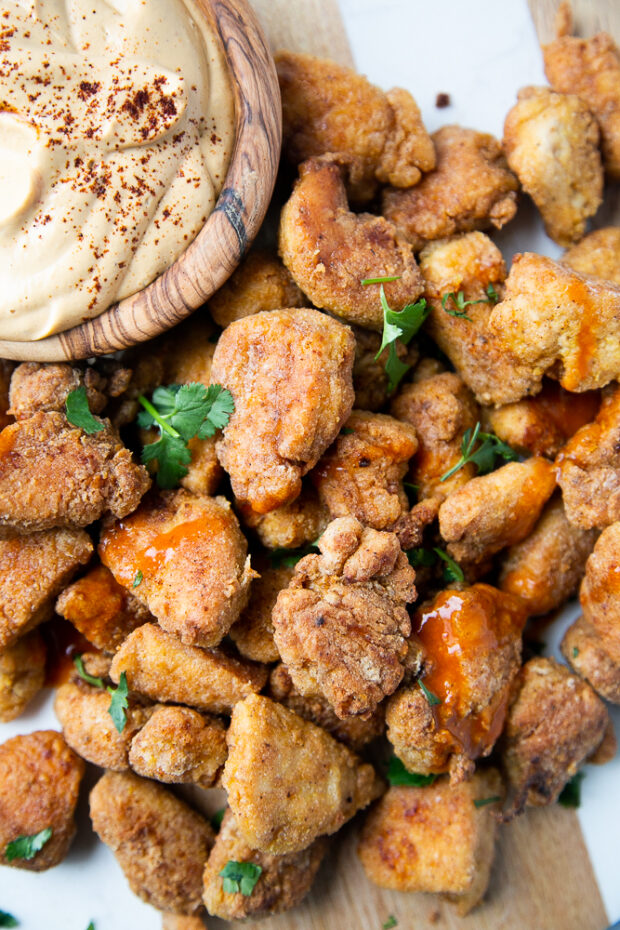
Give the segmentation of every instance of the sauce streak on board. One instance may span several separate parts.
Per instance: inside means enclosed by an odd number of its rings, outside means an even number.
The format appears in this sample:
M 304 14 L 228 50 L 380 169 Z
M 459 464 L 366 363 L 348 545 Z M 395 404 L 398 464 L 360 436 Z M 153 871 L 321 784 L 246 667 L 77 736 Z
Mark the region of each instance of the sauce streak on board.
M 67 621 L 59 617 L 54 617 L 50 622 L 43 625 L 41 629 L 47 648 L 47 656 L 45 686 L 50 687 L 57 687 L 68 681 L 74 666 L 73 661 L 75 656 L 87 651 L 92 652 L 96 651 L 93 645 Z

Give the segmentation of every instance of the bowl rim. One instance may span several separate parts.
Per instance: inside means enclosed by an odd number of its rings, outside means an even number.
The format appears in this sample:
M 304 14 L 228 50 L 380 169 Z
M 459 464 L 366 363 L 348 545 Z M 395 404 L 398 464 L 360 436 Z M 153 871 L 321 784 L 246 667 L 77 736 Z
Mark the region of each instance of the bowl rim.
M 71 361 L 109 353 L 138 344 L 161 334 L 193 313 L 224 283 L 243 258 L 257 233 L 269 206 L 277 174 L 282 137 L 281 99 L 275 65 L 263 31 L 248 0 L 192 0 L 192 6 L 202 14 L 220 38 L 233 88 L 235 111 L 235 140 L 223 186 L 214 208 L 197 236 L 171 266 L 143 289 L 111 306 L 95 317 L 69 329 L 40 340 L 22 341 L 0 341 L 0 357 L 20 361 Z

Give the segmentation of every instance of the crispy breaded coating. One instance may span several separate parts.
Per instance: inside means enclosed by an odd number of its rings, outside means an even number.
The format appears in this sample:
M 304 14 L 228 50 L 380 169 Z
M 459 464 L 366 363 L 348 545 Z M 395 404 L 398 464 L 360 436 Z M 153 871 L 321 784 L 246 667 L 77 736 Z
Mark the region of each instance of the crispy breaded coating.
M 215 783 L 227 756 L 225 725 L 220 719 L 210 716 L 204 716 L 189 708 L 174 706 L 161 706 L 156 708 L 138 734 L 134 736 L 129 753 L 129 764 L 137 774 L 166 783 L 192 783 L 208 789 Z
M 288 161 L 296 165 L 310 157 L 327 153 L 336 153 L 350 157 L 352 164 L 349 190 L 353 199 L 360 202 L 370 200 L 378 188 L 378 182 L 392 184 L 397 187 L 410 187 L 419 181 L 422 173 L 435 168 L 435 154 L 432 142 L 423 124 L 420 112 L 412 96 L 405 90 L 395 88 L 386 94 L 349 68 L 308 55 L 282 51 L 275 56 L 282 97 L 283 119 L 283 154 Z
M 0 525 L 23 534 L 58 526 L 85 526 L 100 518 L 104 513 L 111 513 L 120 518 L 133 511 L 151 484 L 145 467 L 134 463 L 130 451 L 124 446 L 115 430 L 105 421 L 100 421 L 105 429 L 90 435 L 70 425 L 63 414 L 55 412 L 40 412 L 8 426 L 0 434 Z
M 215 322 L 223 328 L 240 319 L 259 312 L 285 308 L 303 307 L 306 303 L 304 296 L 292 279 L 289 273 L 276 256 L 260 249 L 253 249 L 230 277 L 209 300 L 208 309 Z
M 342 720 L 336 715 L 329 702 L 320 695 L 305 696 L 300 693 L 293 683 L 289 672 L 285 665 L 280 663 L 271 671 L 269 679 L 269 697 L 285 705 L 299 716 L 321 727 L 338 740 L 357 752 L 369 743 L 383 734 L 385 728 L 383 705 L 379 705 L 368 719 L 357 716 Z
M 555 802 L 565 784 L 574 776 L 580 766 L 598 747 L 605 734 L 609 718 L 605 706 L 588 684 L 551 658 L 533 658 L 522 667 L 519 677 L 519 688 L 509 709 L 502 745 L 502 762 L 509 783 L 511 806 L 508 815 L 521 813 L 526 805 L 541 806 Z
M 0 649 L 4 649 L 25 633 L 52 616 L 54 600 L 80 567 L 89 561 L 93 548 L 90 538 L 84 530 L 58 528 L 22 536 L 0 539 Z
M 606 650 L 615 662 L 620 662 L 620 522 L 616 522 L 603 531 L 586 563 L 586 570 L 580 593 L 580 600 L 585 619 L 595 628 Z
M 547 87 L 530 87 L 519 90 L 518 101 L 508 113 L 505 121 L 503 146 L 509 166 L 517 176 L 525 192 L 529 194 L 541 213 L 547 235 L 561 245 L 566 246 L 579 240 L 585 233 L 587 219 L 595 214 L 602 201 L 603 187 L 603 167 L 598 147 L 599 129 L 594 117 L 580 98 L 572 93 L 558 94 Z
M 202 872 L 214 839 L 213 829 L 204 818 L 162 786 L 128 773 L 106 772 L 90 793 L 90 814 L 94 830 L 115 856 L 133 892 L 143 900 L 161 910 L 192 915 L 201 908 Z
M 356 344 L 353 371 L 353 385 L 355 393 L 355 407 L 361 410 L 378 411 L 387 403 L 389 396 L 389 381 L 385 366 L 388 358 L 389 348 L 384 349 L 377 359 L 382 337 L 378 333 L 359 327 L 353 327 Z M 412 366 L 417 362 L 419 355 L 418 348 L 413 342 L 406 346 L 398 339 L 393 345 L 398 359 L 404 364 Z
M 280 656 L 274 641 L 274 629 L 272 621 L 272 611 L 280 591 L 288 585 L 294 573 L 294 567 L 276 563 L 260 569 L 260 577 L 253 582 L 249 603 L 239 619 L 228 633 L 242 656 L 257 662 L 270 663 L 278 661 Z
M 332 519 L 351 515 L 364 524 L 378 530 L 391 529 L 399 518 L 409 510 L 409 502 L 402 483 L 410 460 L 418 448 L 416 433 L 412 426 L 386 415 L 354 410 L 336 440 L 323 456 L 311 474 L 312 480 Z
M 524 602 L 529 616 L 543 615 L 559 607 L 576 592 L 585 571 L 586 561 L 594 546 L 596 539 L 596 531 L 579 529 L 568 521 L 560 496 L 553 498 L 546 506 L 539 520 L 529 536 L 509 549 L 502 560 L 499 581 L 499 588 L 518 597 Z
M 35 630 L 19 639 L 10 646 L 0 652 L 0 722 L 5 723 L 19 717 L 29 703 L 43 687 L 45 678 L 46 648 L 45 643 L 38 631 Z
M 566 390 L 579 392 L 602 387 L 620 375 L 620 286 L 598 278 L 582 275 L 547 257 L 528 252 L 515 256 L 507 281 L 504 299 L 493 309 L 488 322 L 489 330 L 505 357 L 506 369 L 530 372 L 518 393 L 508 381 L 503 388 L 500 383 L 489 398 L 492 403 L 506 403 L 517 400 L 526 394 L 538 393 L 544 373 L 551 373 Z
M 13 372 L 16 366 L 15 362 L 3 359 L 0 359 L 0 430 L 13 421 L 13 416 L 9 413 L 10 401 L 9 393 L 10 391 L 10 383 Z
M 475 466 L 470 462 L 443 483 L 440 478 L 461 459 L 463 435 L 467 429 L 473 429 L 480 417 L 479 408 L 472 394 L 457 374 L 446 372 L 404 386 L 391 404 L 391 412 L 396 418 L 413 426 L 419 443 L 419 448 L 411 463 L 407 479 L 418 487 L 420 499 L 437 498 L 441 502 L 454 490 L 475 476 Z
M 225 920 L 233 920 L 284 912 L 296 906 L 304 899 L 311 887 L 321 862 L 327 851 L 328 841 L 326 837 L 317 838 L 307 849 L 283 855 L 273 855 L 253 849 L 248 845 L 238 828 L 231 810 L 227 810 L 206 866 L 203 878 L 203 899 L 209 914 Z M 237 863 L 253 863 L 261 868 L 261 873 L 250 895 L 224 892 L 221 872 L 230 861 Z
M 61 734 L 50 729 L 13 737 L 0 746 L 0 864 L 35 871 L 44 871 L 57 865 L 65 858 L 75 834 L 74 814 L 81 780 L 85 769 L 84 763 L 66 744 Z M 53 834 L 33 859 L 17 858 L 9 862 L 6 855 L 6 845 L 21 836 L 32 836 L 50 827 Z
M 564 93 L 577 94 L 596 118 L 601 132 L 602 149 L 606 172 L 611 179 L 620 180 L 620 52 L 609 34 L 602 32 L 588 39 L 579 39 L 565 34 L 543 48 L 545 74 L 554 91 Z
M 92 368 L 81 369 L 65 363 L 45 363 L 27 362 L 21 364 L 14 370 L 10 385 L 10 413 L 18 420 L 27 419 L 39 412 L 64 412 L 67 395 L 82 385 L 86 387 L 88 406 L 92 413 L 99 414 L 106 407 L 107 399 L 105 392 L 106 381 L 96 369 Z
M 567 250 L 562 258 L 562 262 L 581 274 L 596 276 L 620 285 L 620 227 L 606 227 L 593 231 L 571 248 Z
M 121 672 L 125 672 L 129 688 L 158 701 L 186 704 L 202 711 L 217 713 L 228 713 L 236 703 L 252 692 L 261 690 L 267 680 L 267 671 L 263 666 L 238 659 L 219 650 L 209 651 L 183 644 L 177 638 L 154 624 L 146 624 L 131 633 L 114 656 L 109 676 L 118 684 Z
M 265 514 L 259 514 L 246 504 L 238 507 L 241 519 L 244 524 L 255 531 L 263 546 L 269 549 L 296 549 L 312 542 L 320 536 L 329 522 L 329 513 L 319 499 L 315 489 L 308 478 L 306 483 L 302 483 L 302 489 L 299 495 L 294 501 L 284 504 Z
M 222 497 L 212 498 L 195 496 L 183 489 L 149 496 L 132 515 L 120 522 L 105 524 L 98 550 L 102 561 L 120 583 L 148 608 L 163 629 L 178 636 L 184 644 L 211 647 L 219 643 L 247 604 L 250 583 L 255 574 L 251 568 L 245 539 L 228 501 Z
M 217 445 L 218 459 L 229 474 L 236 499 L 263 514 L 295 499 L 300 494 L 302 477 L 310 470 L 337 435 L 351 410 L 354 399 L 351 376 L 354 353 L 354 338 L 349 328 L 315 310 L 300 309 L 265 312 L 241 319 L 227 327 L 218 341 L 213 362 L 212 380 L 231 391 L 236 407 Z
M 555 473 L 552 464 L 542 457 L 535 457 L 522 462 L 510 462 L 490 474 L 474 478 L 452 493 L 439 509 L 439 524 L 441 536 L 448 544 L 447 551 L 462 566 L 475 572 L 483 570 L 490 558 L 502 549 L 520 542 L 529 536 L 555 487 Z
M 588 682 L 600 697 L 614 704 L 620 704 L 620 663 L 614 660 L 605 647 L 605 643 L 594 627 L 582 615 L 567 629 L 560 645 L 562 653 L 573 670 Z
M 276 645 L 295 685 L 302 695 L 324 695 L 340 719 L 357 715 L 370 715 L 384 697 L 395 690 L 403 677 L 408 638 L 411 627 L 406 605 L 416 599 L 415 574 L 395 535 L 365 527 L 353 517 L 342 517 L 332 522 L 318 542 L 321 555 L 309 555 L 299 561 L 290 585 L 279 593 L 272 615 Z
M 567 392 L 555 381 L 545 378 L 542 383 L 542 389 L 538 395 L 495 408 L 487 407 L 482 410 L 483 429 L 492 432 L 518 452 L 554 458 L 568 440 L 579 428 L 592 421 L 598 413 L 601 398 L 599 391 L 588 391 L 578 394 Z
M 420 684 L 402 687 L 388 702 L 386 711 L 387 735 L 396 753 L 409 771 L 427 774 L 450 771 L 453 781 L 459 781 L 473 770 L 472 760 L 490 753 L 502 729 L 512 685 L 520 667 L 522 631 L 527 615 L 519 600 L 486 584 L 478 584 L 463 590 L 445 589 L 426 607 L 420 608 L 413 620 L 414 631 L 424 656 L 421 678 L 425 688 L 441 702 L 432 706 Z
M 391 787 L 366 818 L 358 847 L 358 853 L 368 879 L 381 887 L 404 892 L 426 892 L 437 893 L 458 906 L 459 913 L 465 915 L 481 901 L 488 886 L 495 845 L 497 803 L 476 807 L 475 801 L 502 800 L 504 791 L 499 774 L 494 768 L 476 772 L 469 781 L 453 785 L 443 778 L 426 787 Z
M 580 428 L 561 450 L 556 460 L 558 484 L 561 488 L 568 519 L 577 526 L 586 529 L 594 527 L 602 528 L 620 519 L 620 386 L 614 384 L 604 391 L 599 413 L 593 422 Z
M 454 125 L 443 127 L 431 135 L 437 156 L 437 167 L 414 188 L 405 191 L 392 189 L 384 190 L 382 211 L 384 216 L 404 234 L 417 253 L 428 242 L 461 233 L 493 227 L 501 228 L 512 219 L 516 211 L 518 181 L 509 169 L 499 142 L 491 135 Z
M 350 211 L 346 195 L 344 176 L 347 168 L 329 155 L 319 159 L 310 159 L 299 166 L 299 176 L 291 195 L 281 212 L 279 235 L 279 254 L 294 279 L 315 306 L 330 311 L 347 322 L 380 331 L 383 324 L 383 313 L 377 285 L 364 286 L 361 281 L 379 276 L 397 276 L 396 280 L 384 283 L 386 299 L 393 310 L 400 311 L 419 296 L 423 287 L 421 276 L 411 247 L 394 225 L 383 217 Z
M 349 750 L 320 728 L 298 717 L 294 712 L 264 696 L 252 695 L 235 705 L 227 735 L 229 754 L 221 781 L 228 794 L 228 801 L 242 836 L 251 847 L 275 855 L 298 852 L 306 848 L 319 836 L 336 832 L 350 818 L 382 793 L 383 785 L 371 765 L 362 762 Z

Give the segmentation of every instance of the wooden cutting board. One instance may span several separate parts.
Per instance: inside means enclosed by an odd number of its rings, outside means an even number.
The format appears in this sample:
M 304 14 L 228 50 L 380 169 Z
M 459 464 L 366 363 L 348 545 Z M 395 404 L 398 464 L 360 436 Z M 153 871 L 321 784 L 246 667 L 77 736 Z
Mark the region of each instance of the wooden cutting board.
M 299 908 L 275 918 L 243 924 L 249 930 L 379 930 L 392 914 L 397 919 L 399 930 L 591 930 L 603 930 L 608 922 L 575 812 L 556 806 L 547 809 L 531 810 L 513 824 L 501 827 L 491 884 L 486 903 L 465 919 L 457 916 L 451 907 L 428 895 L 408 895 L 382 890 L 368 883 L 355 853 L 357 826 L 350 826 L 344 839 L 334 839 L 334 849 L 329 861 L 323 866 L 311 894 Z M 354 63 L 336 0 L 252 0 L 266 31 L 272 49 L 285 48 L 332 58 L 344 64 Z M 588 35 L 604 27 L 620 40 L 620 3 L 616 0 L 575 0 L 574 7 L 579 34 Z M 553 23 L 557 0 L 530 0 L 530 7 L 541 42 L 553 38 Z M 234 925 L 210 918 L 208 927 L 216 929 Z

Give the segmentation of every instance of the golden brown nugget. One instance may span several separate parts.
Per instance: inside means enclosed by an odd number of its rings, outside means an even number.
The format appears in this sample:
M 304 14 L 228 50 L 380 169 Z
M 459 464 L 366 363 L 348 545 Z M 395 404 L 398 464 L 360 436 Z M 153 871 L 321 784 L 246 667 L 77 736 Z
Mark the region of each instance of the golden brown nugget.
M 509 169 L 500 144 L 492 135 L 453 125 L 443 127 L 432 135 L 437 158 L 436 168 L 415 187 L 409 190 L 388 189 L 383 192 L 382 214 L 405 235 L 415 251 L 420 251 L 427 242 L 464 232 L 486 229 L 490 226 L 500 229 L 512 219 L 516 211 L 518 181 Z
M 26 632 L 52 616 L 54 600 L 80 567 L 89 561 L 93 548 L 90 538 L 83 529 L 51 529 L 26 536 L 18 536 L 0 540 L 0 649 L 6 648 Z
M 236 407 L 217 445 L 218 458 L 230 476 L 235 497 L 243 504 L 247 503 L 261 515 L 295 499 L 301 491 L 301 479 L 315 464 L 337 435 L 350 413 L 354 399 L 351 376 L 354 353 L 354 338 L 349 328 L 315 310 L 300 309 L 265 312 L 241 319 L 227 327 L 217 343 L 211 379 L 231 391 Z
M 276 563 L 261 569 L 260 577 L 253 582 L 250 601 L 240 618 L 232 627 L 229 634 L 241 655 L 246 658 L 257 662 L 270 663 L 278 661 L 280 657 L 274 638 L 274 629 L 272 621 L 272 614 L 279 592 L 288 585 L 294 573 L 294 567 Z
M 133 462 L 131 454 L 109 423 L 101 420 L 103 430 L 90 435 L 70 425 L 63 414 L 55 412 L 40 412 L 8 426 L 0 434 L 0 525 L 17 532 L 27 533 L 59 526 L 86 526 L 107 513 L 122 517 L 133 511 L 150 485 L 150 480 L 144 467 Z
M 530 87 L 519 90 L 518 101 L 508 113 L 505 121 L 503 147 L 510 167 L 517 176 L 525 192 L 529 194 L 540 211 L 548 236 L 561 245 L 566 246 L 578 241 L 585 233 L 587 219 L 595 214 L 602 201 L 603 187 L 603 168 L 598 147 L 599 131 L 595 118 L 579 97 L 571 93 L 557 94 L 547 87 Z
M 596 532 L 592 530 L 583 530 L 573 525 L 568 521 L 561 498 L 557 496 L 547 504 L 539 520 L 529 536 L 509 549 L 502 560 L 499 581 L 500 589 L 519 597 L 525 605 L 529 616 L 545 614 L 559 607 L 576 592 L 585 571 L 586 561 L 596 543 Z
M 603 31 L 589 39 L 580 39 L 567 35 L 561 36 L 551 43 L 543 47 L 545 74 L 554 90 L 563 93 L 577 94 L 596 118 L 600 128 L 603 154 L 606 172 L 612 180 L 620 180 L 620 53 L 611 36 Z
M 597 748 L 605 735 L 609 718 L 605 706 L 588 684 L 551 658 L 533 658 L 523 666 L 519 675 L 519 686 L 509 710 L 502 742 L 502 761 L 511 792 L 511 808 L 508 815 L 521 813 L 526 805 L 543 806 L 555 802 L 565 784 L 574 776 L 580 766 Z
M 519 600 L 486 584 L 478 584 L 464 590 L 446 589 L 415 614 L 413 624 L 418 646 L 424 656 L 420 682 L 402 688 L 388 701 L 386 711 L 387 735 L 397 755 L 409 771 L 427 774 L 449 771 L 455 783 L 473 772 L 473 760 L 490 753 L 503 727 L 511 689 L 521 664 L 521 636 L 527 615 Z M 429 703 L 429 693 L 440 701 L 436 706 Z
M 327 852 L 328 842 L 326 836 L 315 840 L 307 849 L 285 855 L 273 855 L 253 849 L 246 842 L 237 826 L 232 812 L 227 809 L 205 869 L 203 897 L 208 913 L 225 920 L 234 920 L 252 916 L 281 913 L 295 907 L 305 898 L 311 887 L 322 860 Z M 229 862 L 240 863 L 252 863 L 262 870 L 250 895 L 225 892 L 221 872 Z
M 338 153 L 351 158 L 352 166 L 349 188 L 352 198 L 357 201 L 366 201 L 372 198 L 380 183 L 390 183 L 397 187 L 409 187 L 419 181 L 422 173 L 435 167 L 435 152 L 414 99 L 406 90 L 395 88 L 386 94 L 349 68 L 311 56 L 284 51 L 275 56 L 282 97 L 283 117 L 283 155 L 295 166 L 309 157 L 329 153 Z
M 56 603 L 54 611 L 67 620 L 98 649 L 112 654 L 133 630 L 153 619 L 147 608 L 115 580 L 111 572 L 103 565 L 96 565 L 90 572 L 64 589 Z
M 443 483 L 440 478 L 461 460 L 463 436 L 467 429 L 473 430 L 480 417 L 479 408 L 472 394 L 458 375 L 446 372 L 404 386 L 392 403 L 391 412 L 397 419 L 410 424 L 414 427 L 419 446 L 410 466 L 407 480 L 417 486 L 420 498 L 436 498 L 441 502 L 454 490 L 469 481 L 477 471 L 472 463 L 467 464 Z
M 448 543 L 447 550 L 458 563 L 475 572 L 484 568 L 490 558 L 502 549 L 522 541 L 530 534 L 555 487 L 555 473 L 552 464 L 544 458 L 535 457 L 522 462 L 511 462 L 489 474 L 474 478 L 452 493 L 439 509 L 439 525 L 442 538 Z
M 43 686 L 45 679 L 46 649 L 45 643 L 38 631 L 34 630 L 0 652 L 0 723 L 8 722 L 18 717 Z
M 298 852 L 306 848 L 319 836 L 336 832 L 350 818 L 382 793 L 383 785 L 371 765 L 364 763 L 348 749 L 320 728 L 298 717 L 294 712 L 264 696 L 252 695 L 235 705 L 227 735 L 229 754 L 221 781 L 228 794 L 228 801 L 241 834 L 251 848 L 277 855 Z
M 316 490 L 308 477 L 299 495 L 295 500 L 280 506 L 266 514 L 259 514 L 246 504 L 238 507 L 243 524 L 254 530 L 263 546 L 269 549 L 295 549 L 311 543 L 319 537 L 329 523 L 329 513 L 319 499 Z
M 387 300 L 392 310 L 399 311 L 416 299 L 422 291 L 423 283 L 411 246 L 393 224 L 384 218 L 367 213 L 355 213 L 349 210 L 344 181 L 346 167 L 329 155 L 321 159 L 310 159 L 299 166 L 299 175 L 290 198 L 282 209 L 279 234 L 279 254 L 296 282 L 315 306 L 329 311 L 350 323 L 380 331 L 383 325 L 383 312 L 377 285 L 363 285 L 362 281 L 379 276 L 397 277 L 384 285 Z
M 561 488 L 567 515 L 570 522 L 583 529 L 595 527 L 602 528 L 620 519 L 620 386 L 614 385 L 604 390 L 601 406 L 595 420 L 579 429 L 561 450 L 556 460 L 558 484 Z
M 90 814 L 94 830 L 115 856 L 133 892 L 143 900 L 161 910 L 191 915 L 201 908 L 202 872 L 214 839 L 213 829 L 204 818 L 162 786 L 128 773 L 106 772 L 90 793 Z
M 83 385 L 86 389 L 89 409 L 96 414 L 100 414 L 108 401 L 105 392 L 106 380 L 93 368 L 82 369 L 63 363 L 54 364 L 50 363 L 25 362 L 16 367 L 12 374 L 10 386 L 10 413 L 18 420 L 27 419 L 38 412 L 64 412 L 68 394 Z
M 45 730 L 15 737 L 0 745 L 0 864 L 35 871 L 43 871 L 58 865 L 67 854 L 76 830 L 74 816 L 80 784 L 85 768 L 84 763 L 66 744 L 61 734 L 51 730 Z M 32 836 L 51 828 L 51 837 L 32 859 L 16 858 L 9 862 L 6 846 L 21 836 Z
M 567 250 L 562 258 L 562 262 L 581 274 L 596 276 L 620 285 L 620 227 L 606 227 L 592 232 L 571 248 Z
M 182 489 L 148 497 L 134 513 L 121 522 L 106 524 L 100 539 L 99 554 L 103 563 L 120 583 L 150 611 L 162 628 L 177 635 L 184 644 L 211 647 L 219 643 L 247 604 L 250 583 L 255 574 L 251 568 L 245 539 L 228 501 L 222 497 L 197 497 Z
M 269 679 L 269 696 L 293 711 L 299 716 L 321 727 L 338 740 L 356 752 L 383 734 L 385 728 L 383 705 L 379 705 L 368 719 L 357 716 L 343 720 L 338 717 L 327 700 L 319 695 L 305 696 L 300 693 L 293 683 L 289 672 L 285 665 L 280 663 L 271 671 Z
M 252 692 L 260 691 L 267 679 L 267 669 L 263 666 L 238 659 L 219 650 L 209 651 L 183 644 L 177 638 L 154 624 L 146 624 L 131 633 L 115 655 L 109 674 L 115 684 L 119 682 L 121 673 L 125 672 L 129 688 L 156 701 L 186 704 L 202 711 L 217 713 L 229 713 L 234 705 Z
M 596 630 L 602 640 L 604 647 L 615 662 L 620 662 L 620 522 L 616 522 L 603 531 L 586 563 L 586 570 L 580 593 L 580 600 L 585 618 Z
M 360 410 L 379 411 L 389 400 L 389 380 L 386 370 L 386 365 L 390 349 L 386 348 L 378 355 L 381 345 L 381 337 L 379 333 L 353 326 L 356 344 L 353 372 L 353 383 L 355 394 L 355 407 Z M 392 346 L 399 360 L 404 364 L 412 366 L 417 362 L 419 355 L 418 347 L 413 342 L 406 346 L 398 339 Z
M 620 663 L 614 660 L 605 647 L 605 643 L 595 628 L 582 615 L 566 631 L 560 645 L 562 653 L 573 670 L 588 682 L 600 697 L 614 704 L 620 704 Z
M 279 593 L 272 615 L 276 645 L 295 685 L 303 695 L 321 695 L 328 700 L 339 718 L 372 714 L 382 699 L 396 689 L 404 676 L 407 642 L 411 627 L 406 605 L 416 599 L 415 574 L 394 533 L 381 532 L 365 527 L 353 517 L 343 517 L 333 521 L 317 543 L 321 553 L 306 556 L 297 563 L 294 575 L 288 587 Z
M 408 498 L 402 483 L 410 460 L 418 448 L 416 433 L 412 426 L 386 415 L 355 410 L 348 419 L 341 433 L 311 473 L 312 480 L 332 519 L 345 516 L 353 516 L 366 525 L 378 530 L 392 529 L 397 520 L 409 510 Z
M 253 249 L 230 277 L 209 300 L 208 309 L 215 322 L 223 328 L 240 319 L 259 312 L 287 308 L 303 307 L 307 302 L 287 270 L 276 256 L 259 249 Z
M 358 847 L 358 853 L 368 879 L 381 887 L 404 892 L 423 892 L 438 893 L 457 906 L 460 914 L 466 914 L 482 900 L 487 889 L 494 853 L 497 822 L 495 815 L 504 793 L 500 775 L 494 768 L 476 772 L 469 781 L 453 785 L 443 778 L 426 787 L 391 787 L 366 818 Z
M 226 759 L 227 753 L 225 725 L 216 717 L 204 716 L 189 708 L 174 706 L 160 706 L 155 709 L 142 729 L 134 736 L 129 753 L 129 764 L 137 774 L 166 783 L 192 783 L 208 789 L 214 784 Z

